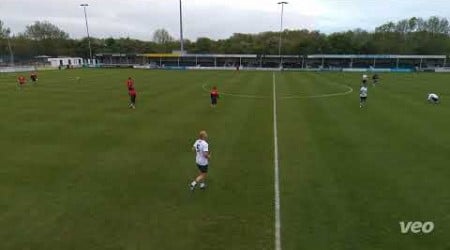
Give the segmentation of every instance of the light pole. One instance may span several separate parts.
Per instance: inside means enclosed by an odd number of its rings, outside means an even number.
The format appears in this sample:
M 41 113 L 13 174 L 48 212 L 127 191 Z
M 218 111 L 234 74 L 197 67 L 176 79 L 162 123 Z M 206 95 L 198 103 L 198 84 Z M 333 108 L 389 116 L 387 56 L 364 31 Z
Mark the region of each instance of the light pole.
M 179 0 L 179 4 L 180 20 L 180 49 L 182 54 L 184 54 L 184 47 L 183 30 L 183 25 L 182 8 L 182 0 Z
M 92 59 L 92 51 L 90 38 L 88 22 L 87 13 L 86 7 L 90 6 L 87 4 L 80 4 L 80 6 L 84 8 L 85 21 L 86 25 L 87 36 L 88 40 L 89 52 L 90 60 L 92 64 L 93 57 Z
M 283 66 L 283 60 L 281 56 L 282 42 L 283 24 L 284 6 L 286 4 L 288 4 L 288 2 L 283 1 L 276 4 L 281 5 L 281 13 L 280 28 L 279 45 L 279 49 L 278 47 L 279 52 L 280 62 L 280 68 L 284 67 Z
M 6 35 L 7 39 L 8 47 L 10 54 L 10 65 L 13 66 L 14 66 L 14 56 L 11 44 L 11 43 L 10 39 L 11 40 L 10 36 L 11 32 L 9 28 L 7 29 L 6 30 Z

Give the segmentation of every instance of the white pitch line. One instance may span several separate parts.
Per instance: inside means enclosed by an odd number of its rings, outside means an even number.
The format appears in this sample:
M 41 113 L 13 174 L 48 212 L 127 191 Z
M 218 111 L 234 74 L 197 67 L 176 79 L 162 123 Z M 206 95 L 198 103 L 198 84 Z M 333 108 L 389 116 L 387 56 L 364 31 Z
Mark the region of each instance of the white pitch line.
M 275 74 L 273 71 L 273 118 L 274 140 L 274 187 L 275 195 L 274 199 L 275 211 L 275 250 L 281 250 L 281 223 L 280 202 L 280 198 L 279 175 L 279 170 L 278 149 L 278 145 L 277 122 L 277 112 L 276 83 Z
M 289 99 L 310 99 L 323 98 L 332 97 L 343 96 L 351 94 L 354 90 L 354 89 L 348 86 L 343 86 L 347 88 L 347 91 L 343 92 L 333 93 L 328 94 L 310 95 L 300 96 L 302 95 L 296 95 L 282 96 L 278 99 L 288 100 Z M 221 94 L 222 95 L 236 97 L 254 99 L 265 99 L 272 98 L 269 96 L 247 95 L 245 94 L 233 94 L 224 92 L 220 92 Z M 209 93 L 209 89 L 206 89 L 207 83 L 206 83 L 201 86 L 204 91 Z
M 270 96 L 261 96 L 255 95 L 237 94 L 233 94 L 224 92 L 220 92 L 221 95 L 230 96 L 245 98 L 256 99 L 261 99 L 270 98 Z M 202 85 L 202 89 L 207 92 L 209 93 L 209 90 L 205 88 L 208 84 L 206 83 Z
M 286 96 L 280 98 L 282 99 L 308 99 L 319 98 L 323 98 L 339 96 L 343 96 L 351 94 L 354 90 L 354 89 L 348 86 L 344 86 L 348 89 L 347 90 L 346 92 L 335 93 L 327 94 L 314 95 L 304 96 Z

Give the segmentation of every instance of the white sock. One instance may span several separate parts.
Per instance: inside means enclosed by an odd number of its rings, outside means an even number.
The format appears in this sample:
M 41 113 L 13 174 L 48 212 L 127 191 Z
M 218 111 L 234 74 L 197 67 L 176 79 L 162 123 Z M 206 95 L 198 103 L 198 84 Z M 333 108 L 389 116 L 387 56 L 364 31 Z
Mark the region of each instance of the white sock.
M 194 180 L 191 184 L 191 186 L 196 186 L 197 184 L 196 180 L 195 182 Z

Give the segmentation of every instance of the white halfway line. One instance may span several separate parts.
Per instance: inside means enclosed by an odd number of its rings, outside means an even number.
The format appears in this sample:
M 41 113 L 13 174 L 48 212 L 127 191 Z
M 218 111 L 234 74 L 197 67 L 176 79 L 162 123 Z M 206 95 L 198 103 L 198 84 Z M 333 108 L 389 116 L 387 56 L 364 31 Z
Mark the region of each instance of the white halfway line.
M 275 211 L 275 250 L 281 250 L 281 231 L 280 198 L 279 175 L 278 145 L 277 124 L 277 112 L 276 89 L 276 85 L 275 72 L 273 72 L 273 113 L 274 145 L 274 187 L 275 195 L 274 199 Z

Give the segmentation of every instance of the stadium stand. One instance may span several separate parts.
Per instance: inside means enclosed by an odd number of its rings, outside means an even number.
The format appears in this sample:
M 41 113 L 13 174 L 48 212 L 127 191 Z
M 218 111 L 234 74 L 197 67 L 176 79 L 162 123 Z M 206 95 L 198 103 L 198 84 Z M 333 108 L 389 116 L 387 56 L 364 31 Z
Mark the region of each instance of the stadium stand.
M 281 64 L 284 69 L 308 69 L 331 70 L 354 69 L 388 69 L 421 70 L 439 68 L 447 66 L 447 56 L 443 55 L 333 55 L 323 54 L 303 56 L 299 55 L 267 55 L 245 54 L 180 54 L 176 53 L 158 54 L 151 53 L 149 54 L 97 54 L 96 57 L 100 64 L 106 66 L 117 66 L 130 67 L 134 65 L 147 65 L 151 68 L 195 67 L 224 67 L 235 68 L 239 66 L 245 68 L 279 68 Z

